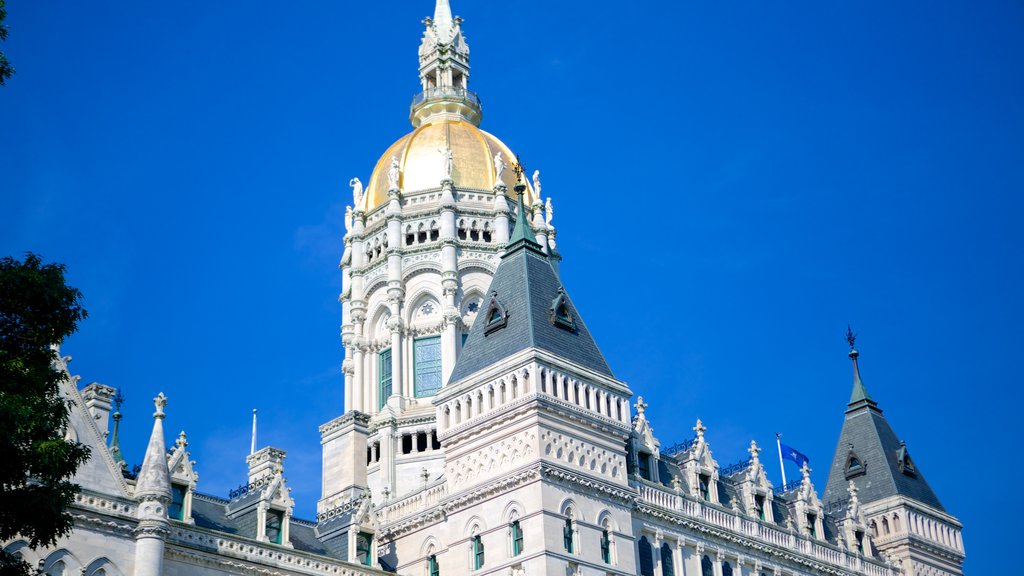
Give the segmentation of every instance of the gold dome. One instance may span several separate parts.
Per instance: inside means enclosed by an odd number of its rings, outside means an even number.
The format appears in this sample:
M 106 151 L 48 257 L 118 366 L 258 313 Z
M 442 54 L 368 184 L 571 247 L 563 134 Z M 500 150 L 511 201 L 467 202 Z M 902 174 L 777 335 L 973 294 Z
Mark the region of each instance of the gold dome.
M 450 148 L 452 153 L 452 179 L 456 188 L 492 191 L 496 184 L 494 180 L 494 156 L 500 151 L 507 165 L 501 177 L 508 190 L 508 196 L 515 200 L 513 188 L 516 178 L 513 168 L 515 156 L 505 144 L 492 135 L 467 122 L 447 119 L 422 125 L 390 146 L 376 164 L 365 192 L 362 209 L 368 213 L 389 202 L 387 173 L 393 156 L 398 156 L 401 173 L 399 183 L 404 194 L 439 188 L 444 175 L 444 164 L 441 151 Z M 536 197 L 528 181 L 524 200 L 530 205 Z

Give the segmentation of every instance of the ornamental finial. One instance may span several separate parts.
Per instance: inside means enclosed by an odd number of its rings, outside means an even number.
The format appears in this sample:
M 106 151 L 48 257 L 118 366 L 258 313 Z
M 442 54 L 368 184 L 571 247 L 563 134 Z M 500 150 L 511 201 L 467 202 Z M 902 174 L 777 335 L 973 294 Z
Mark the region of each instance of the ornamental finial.
M 156 410 L 153 417 L 158 419 L 162 419 L 165 417 L 164 408 L 167 403 L 167 397 L 161 392 L 154 399 L 154 403 Z
M 852 329 L 848 323 L 848 327 L 846 335 L 846 341 L 848 342 L 851 352 L 855 352 L 855 343 L 857 336 L 856 334 L 852 332 Z
M 702 423 L 701 419 L 698 419 L 695 426 L 691 429 L 695 431 L 698 440 L 703 440 L 704 436 L 704 432 L 708 429 Z

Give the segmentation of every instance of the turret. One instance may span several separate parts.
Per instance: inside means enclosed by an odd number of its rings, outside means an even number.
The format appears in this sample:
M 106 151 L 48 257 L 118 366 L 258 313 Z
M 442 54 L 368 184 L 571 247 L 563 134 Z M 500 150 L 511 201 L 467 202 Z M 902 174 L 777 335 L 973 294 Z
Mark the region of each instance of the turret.
M 167 400 L 162 391 L 154 400 L 155 405 L 154 422 L 152 431 L 136 486 L 135 497 L 138 503 L 137 516 L 139 522 L 135 532 L 135 576 L 160 576 L 162 572 L 165 540 L 169 532 L 169 525 L 167 509 L 171 502 L 171 484 L 166 452 L 163 427 L 164 411 Z
M 906 443 L 899 438 L 864 385 L 859 367 L 859 353 L 855 347 L 856 337 L 848 327 L 847 335 L 853 372 L 853 386 L 837 448 L 833 459 L 823 500 L 830 509 L 848 507 L 855 497 L 858 512 L 867 523 L 870 538 L 877 550 L 900 564 L 907 576 L 928 575 L 961 575 L 964 550 L 960 535 L 961 523 L 946 511 L 924 477 L 923 472 L 911 458 Z M 856 527 L 858 522 L 854 518 L 847 526 Z

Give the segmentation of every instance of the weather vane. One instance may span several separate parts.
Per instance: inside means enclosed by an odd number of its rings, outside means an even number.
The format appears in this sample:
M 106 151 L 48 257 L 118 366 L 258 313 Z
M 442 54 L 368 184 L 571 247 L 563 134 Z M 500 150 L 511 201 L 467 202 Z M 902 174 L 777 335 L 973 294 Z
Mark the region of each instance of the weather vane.
M 523 171 L 522 166 L 522 162 L 519 161 L 519 156 L 518 153 L 515 157 L 515 165 L 512 166 L 512 169 L 515 170 L 515 180 L 521 182 L 522 180 L 522 175 Z
M 115 411 L 120 412 L 120 409 L 125 399 L 123 394 L 119 388 L 113 398 L 115 407 Z
M 848 325 L 847 333 L 846 335 L 846 339 L 852 351 L 855 347 L 855 343 L 857 336 L 856 334 L 852 332 L 850 325 Z

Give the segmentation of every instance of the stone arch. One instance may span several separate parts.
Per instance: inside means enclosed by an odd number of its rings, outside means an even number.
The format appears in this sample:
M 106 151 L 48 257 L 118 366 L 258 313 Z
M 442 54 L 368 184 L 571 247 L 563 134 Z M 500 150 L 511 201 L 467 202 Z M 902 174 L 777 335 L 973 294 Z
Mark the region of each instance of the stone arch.
M 571 498 L 566 497 L 561 503 L 559 507 L 559 511 L 562 515 L 571 517 L 576 522 L 585 522 L 580 506 Z
M 82 564 L 69 550 L 61 548 L 51 553 L 45 559 L 42 566 L 43 572 L 49 576 L 69 576 L 81 574 Z
M 609 530 L 611 532 L 615 532 L 619 530 L 618 524 L 608 509 L 602 509 L 596 517 L 596 522 L 599 527 Z
M 464 536 L 468 538 L 486 531 L 487 529 L 485 524 L 483 518 L 477 515 L 475 515 L 467 520 L 464 531 Z
M 420 287 L 405 301 L 412 304 L 405 307 L 405 319 L 410 325 L 418 320 L 421 323 L 429 318 L 440 318 L 443 310 L 440 303 L 441 299 L 435 291 L 435 286 L 428 285 Z M 430 302 L 434 308 L 434 313 L 427 317 L 420 317 L 419 314 L 421 307 Z
M 118 569 L 116 565 L 106 557 L 99 557 L 91 562 L 82 572 L 83 576 L 124 576 L 120 569 Z
M 424 557 L 437 553 L 441 548 L 439 540 L 433 535 L 428 535 L 423 541 L 420 547 L 420 555 Z
M 501 517 L 504 521 L 509 523 L 522 517 L 524 508 L 518 501 L 512 500 L 505 506 Z

